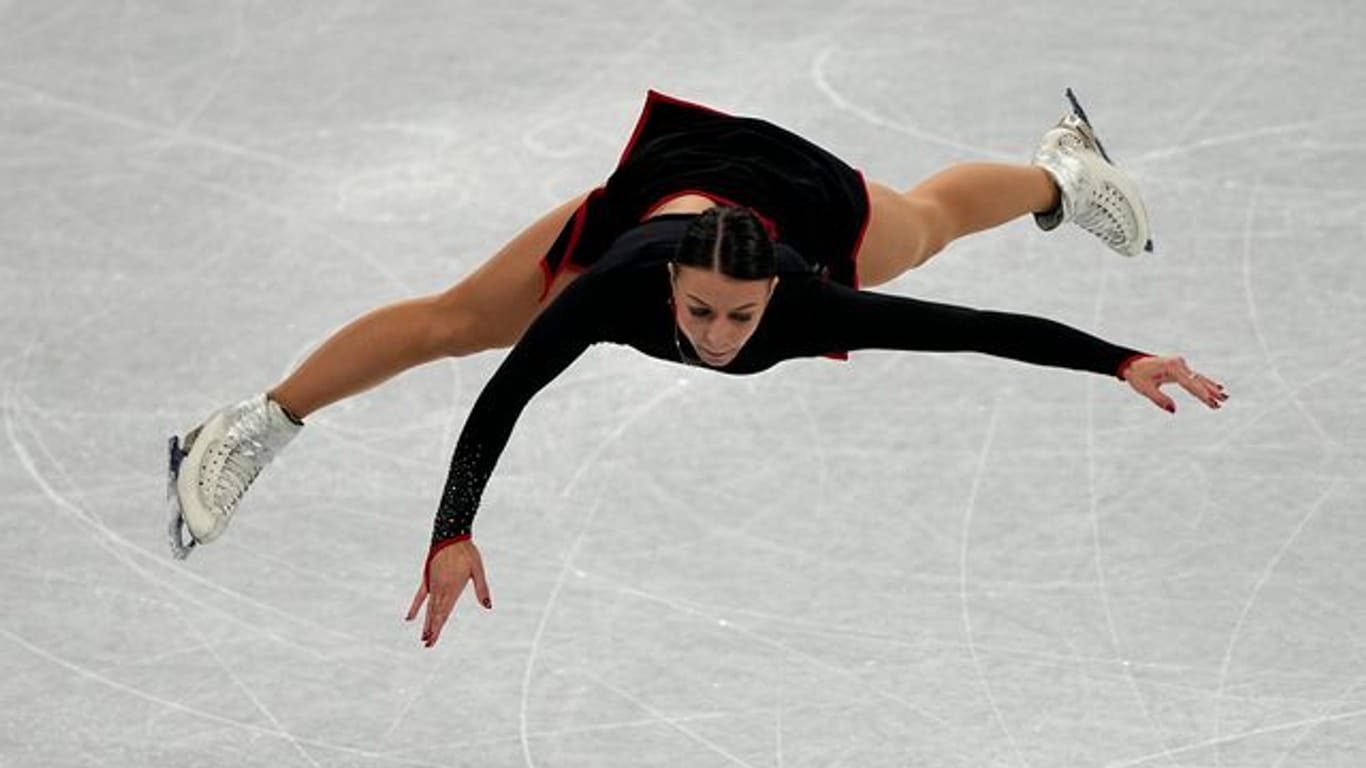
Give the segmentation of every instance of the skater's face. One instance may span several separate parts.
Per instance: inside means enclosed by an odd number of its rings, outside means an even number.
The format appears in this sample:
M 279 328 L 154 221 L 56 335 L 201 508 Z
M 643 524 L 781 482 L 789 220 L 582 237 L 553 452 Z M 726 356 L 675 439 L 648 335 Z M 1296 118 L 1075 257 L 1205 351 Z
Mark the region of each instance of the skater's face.
M 674 307 L 677 327 L 684 334 L 703 362 L 712 367 L 721 367 L 730 363 L 753 334 L 778 282 L 778 277 L 756 280 L 744 280 L 732 278 L 708 269 L 671 264 Z

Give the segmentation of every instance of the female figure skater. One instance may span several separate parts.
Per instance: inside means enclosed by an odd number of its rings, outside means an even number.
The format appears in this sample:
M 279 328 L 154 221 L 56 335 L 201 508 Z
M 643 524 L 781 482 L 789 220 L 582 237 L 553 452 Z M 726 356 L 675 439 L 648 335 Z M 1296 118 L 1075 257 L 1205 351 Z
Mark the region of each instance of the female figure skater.
M 545 214 L 465 279 L 444 293 L 387 306 L 363 316 L 334 334 L 279 386 L 215 413 L 182 439 L 171 437 L 170 544 L 178 557 L 222 534 L 250 483 L 316 410 L 429 360 L 512 346 L 511 351 L 477 399 L 457 441 L 420 585 L 407 613 L 411 621 L 427 603 L 422 642 L 432 647 L 468 581 L 485 609 L 493 603 L 470 528 L 484 488 L 525 404 L 592 344 L 605 341 L 631 346 L 652 357 L 732 374 L 756 373 L 787 359 L 817 356 L 844 358 L 848 350 L 869 348 L 980 352 L 1032 363 L 1114 375 L 1161 408 L 1176 411 L 1161 385 L 1174 382 L 1212 409 L 1228 397 L 1219 383 L 1193 372 L 1182 358 L 1151 356 L 1042 318 L 978 310 L 865 291 L 921 265 L 956 238 L 1032 213 L 1045 231 L 1072 221 L 1130 257 L 1150 246 L 1146 213 L 1132 182 L 1111 164 L 1070 90 L 1073 111 L 1045 134 L 1030 165 L 968 164 L 948 168 L 905 193 L 871 181 L 825 150 L 769 122 L 726 114 L 651 91 L 631 138 L 608 182 Z

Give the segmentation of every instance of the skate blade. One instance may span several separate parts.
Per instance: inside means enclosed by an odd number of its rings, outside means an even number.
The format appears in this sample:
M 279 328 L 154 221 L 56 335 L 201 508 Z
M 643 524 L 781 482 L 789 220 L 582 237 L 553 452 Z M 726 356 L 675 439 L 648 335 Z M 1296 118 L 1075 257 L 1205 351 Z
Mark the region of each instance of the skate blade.
M 1075 115 L 1086 125 L 1097 148 L 1102 157 L 1110 164 L 1119 167 L 1111 158 L 1096 134 L 1094 127 L 1071 87 L 1065 89 L 1065 95 Z M 1150 253 L 1154 252 L 1154 241 L 1150 238 L 1144 244 L 1143 251 Z
M 178 437 L 172 436 L 169 440 L 169 460 L 167 498 L 170 517 L 167 533 L 172 555 L 176 560 L 185 560 L 196 546 L 196 542 L 185 524 L 176 485 L 180 465 L 188 451 L 181 448 Z M 187 439 L 187 445 L 193 440 Z
M 1069 86 L 1064 93 L 1069 102 L 1072 110 L 1077 117 L 1087 126 L 1091 134 L 1090 139 L 1094 141 L 1102 157 L 1110 164 L 1116 165 L 1105 149 L 1102 143 L 1096 135 L 1095 129 L 1078 100 L 1073 90 Z

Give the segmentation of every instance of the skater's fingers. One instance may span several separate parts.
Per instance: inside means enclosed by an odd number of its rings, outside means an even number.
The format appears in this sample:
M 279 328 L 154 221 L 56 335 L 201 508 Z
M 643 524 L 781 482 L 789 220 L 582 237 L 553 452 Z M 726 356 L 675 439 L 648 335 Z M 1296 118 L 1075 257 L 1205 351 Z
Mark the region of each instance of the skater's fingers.
M 429 607 L 428 616 L 428 627 L 423 635 L 424 644 L 429 648 L 435 645 L 440 636 L 441 632 L 447 621 L 454 605 L 439 605 L 434 603 Z
M 428 648 L 434 647 L 439 640 L 442 628 L 444 625 L 444 621 L 438 624 L 426 644 L 427 649 Z
M 1220 397 L 1221 391 L 1214 383 L 1207 380 L 1201 375 L 1193 372 L 1188 372 L 1181 377 L 1180 385 L 1209 408 L 1218 409 L 1221 405 L 1222 398 Z
M 437 595 L 433 594 L 428 602 L 424 619 L 424 625 L 421 640 L 426 647 L 431 647 L 434 643 L 440 625 L 444 624 L 445 618 L 442 609 L 442 604 Z
M 1222 403 L 1228 399 L 1228 395 L 1223 385 L 1216 381 L 1200 374 L 1200 378 L 1205 387 L 1206 393 L 1212 402 L 1212 407 L 1216 408 L 1220 407 Z
M 1208 407 L 1216 410 L 1227 397 L 1222 384 L 1192 370 L 1185 359 L 1180 356 L 1162 359 L 1163 382 L 1173 382 L 1178 384 L 1189 393 Z
M 1156 370 L 1146 375 L 1140 376 L 1131 376 L 1128 381 L 1134 390 L 1160 408 L 1169 412 L 1175 412 L 1175 404 L 1173 400 L 1160 390 L 1163 383 L 1161 370 Z
M 441 633 L 442 628 L 445 624 L 453 610 L 467 582 L 467 578 L 461 578 L 455 587 L 440 587 L 432 593 L 428 611 L 428 627 L 424 633 L 424 639 L 429 647 L 435 644 Z
M 481 605 L 486 609 L 492 609 L 492 605 L 491 594 L 487 582 L 485 571 L 481 560 L 476 560 L 473 565 L 471 576 L 473 581 L 476 596 Z
M 1148 397 L 1148 399 L 1160 408 L 1170 413 L 1176 413 L 1176 404 L 1174 400 L 1161 391 L 1160 387 L 1154 387 Z
M 416 617 L 427 597 L 427 591 L 425 583 L 420 583 L 414 596 L 405 618 L 405 621 L 411 621 Z
M 451 605 L 436 614 L 433 618 L 433 626 L 427 647 L 433 647 L 439 639 L 454 607 L 455 606 Z
M 1184 358 L 1176 356 L 1161 358 L 1153 357 L 1137 360 L 1131 364 L 1126 377 L 1133 389 L 1161 408 L 1171 413 L 1176 413 L 1176 402 L 1163 392 L 1161 388 L 1168 383 L 1176 383 L 1208 407 L 1217 410 L 1228 397 L 1222 384 L 1192 370 Z

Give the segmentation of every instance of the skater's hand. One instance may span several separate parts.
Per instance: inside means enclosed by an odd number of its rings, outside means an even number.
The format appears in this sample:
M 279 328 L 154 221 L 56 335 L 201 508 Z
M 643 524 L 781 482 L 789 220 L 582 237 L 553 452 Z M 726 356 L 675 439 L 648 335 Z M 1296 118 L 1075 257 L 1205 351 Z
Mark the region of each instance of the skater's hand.
M 423 577 L 406 616 L 406 621 L 413 621 L 426 601 L 427 609 L 423 627 L 422 640 L 426 648 L 434 646 L 467 583 L 472 580 L 478 600 L 487 610 L 493 607 L 480 553 L 471 539 L 435 544 L 428 556 Z
M 1125 379 L 1135 391 L 1147 398 L 1159 407 L 1172 413 L 1176 411 L 1175 401 L 1160 390 L 1167 383 L 1176 383 L 1211 409 L 1218 409 L 1228 397 L 1222 384 L 1191 370 L 1183 357 L 1163 357 L 1149 356 L 1134 360 L 1124 372 Z

